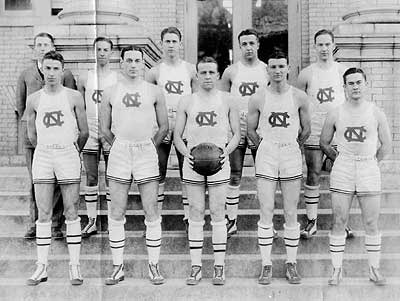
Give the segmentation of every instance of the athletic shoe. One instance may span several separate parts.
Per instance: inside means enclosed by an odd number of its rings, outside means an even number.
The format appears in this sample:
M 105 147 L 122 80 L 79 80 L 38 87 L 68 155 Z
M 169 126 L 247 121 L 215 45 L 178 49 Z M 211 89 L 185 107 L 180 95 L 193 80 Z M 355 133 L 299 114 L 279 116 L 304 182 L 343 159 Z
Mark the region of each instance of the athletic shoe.
M 378 286 L 382 286 L 386 284 L 386 279 L 380 274 L 379 269 L 380 268 L 377 268 L 370 266 L 369 271 L 369 277 L 370 281 L 374 282 L 374 284 Z
M 105 284 L 108 285 L 114 285 L 124 280 L 124 265 L 122 264 L 120 265 L 113 265 L 114 269 L 110 277 L 105 280 Z
M 345 229 L 346 235 L 346 239 L 350 239 L 354 238 L 354 235 L 350 227 L 348 225 Z
M 37 264 L 37 267 L 35 271 L 31 277 L 27 280 L 26 284 L 30 286 L 35 286 L 42 282 L 46 282 L 48 278 L 47 273 L 47 265 L 39 263 L 35 263 Z
M 82 238 L 88 238 L 92 235 L 97 234 L 96 221 L 96 219 L 94 218 L 89 218 L 88 221 L 88 223 L 82 231 Z
M 234 219 L 230 220 L 227 215 L 226 217 L 227 233 L 227 238 L 229 238 L 233 235 L 237 233 L 237 224 L 236 219 Z
M 34 226 L 29 229 L 27 231 L 24 235 L 24 238 L 27 239 L 35 239 L 36 237 L 36 226 Z
M 61 229 L 57 228 L 54 228 L 52 232 L 52 237 L 56 240 L 61 240 L 64 238 L 63 231 L 62 233 Z
M 69 268 L 70 281 L 72 285 L 80 285 L 83 283 L 83 279 L 81 275 L 80 269 L 80 265 L 71 264 L 70 263 Z
M 215 285 L 224 285 L 225 283 L 225 275 L 224 266 L 220 265 L 214 265 L 214 275 L 212 279 L 212 284 Z
M 158 262 L 157 264 L 149 263 L 148 268 L 149 266 L 149 272 L 150 282 L 155 285 L 159 285 L 164 283 L 165 281 L 159 270 Z
M 333 271 L 331 278 L 328 280 L 328 284 L 332 286 L 337 286 L 342 280 L 342 268 L 334 268 Z
M 317 219 L 313 219 L 309 220 L 309 218 L 307 224 L 304 229 L 301 230 L 300 235 L 301 238 L 308 239 L 310 238 L 317 233 Z
M 296 267 L 296 263 L 293 263 L 289 262 L 285 264 L 287 268 L 286 273 L 286 278 L 290 284 L 300 284 L 301 282 L 301 278 L 298 273 Z
M 261 273 L 259 278 L 258 281 L 259 284 L 266 285 L 270 284 L 272 279 L 272 265 L 266 265 L 262 267 Z
M 188 278 L 186 280 L 186 284 L 189 285 L 197 285 L 200 281 L 202 278 L 202 270 L 201 272 L 202 267 L 197 265 L 192 265 L 190 274 Z

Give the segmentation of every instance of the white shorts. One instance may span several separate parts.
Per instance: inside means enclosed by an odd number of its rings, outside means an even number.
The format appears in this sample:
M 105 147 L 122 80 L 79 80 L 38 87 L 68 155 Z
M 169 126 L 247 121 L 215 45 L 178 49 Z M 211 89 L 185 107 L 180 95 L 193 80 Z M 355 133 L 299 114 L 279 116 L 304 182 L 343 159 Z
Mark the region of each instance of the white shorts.
M 107 178 L 111 181 L 118 182 L 124 184 L 131 184 L 133 179 L 136 184 L 142 184 L 154 181 L 158 181 L 160 179 L 158 159 L 156 148 L 151 139 L 147 141 L 137 142 L 137 143 L 116 139 L 111 147 L 108 164 L 107 173 Z
M 104 155 L 108 155 L 110 151 L 111 146 L 110 145 L 104 138 L 99 138 L 98 124 L 96 120 L 92 120 L 88 119 L 89 135 L 89 137 L 82 151 L 83 153 L 88 154 L 96 154 L 96 155 L 100 154 L 100 150 L 102 149 Z
M 187 184 L 200 185 L 214 186 L 216 185 L 228 183 L 230 178 L 230 166 L 229 159 L 224 163 L 221 170 L 215 174 L 211 176 L 204 176 L 199 174 L 191 168 L 190 164 L 188 163 L 188 159 L 185 157 L 183 165 L 183 177 L 182 182 Z
M 288 181 L 297 180 L 302 178 L 302 158 L 300 149 L 298 143 L 279 143 L 269 142 L 263 139 L 258 148 L 255 163 L 256 177 L 266 179 L 272 181 Z
M 52 184 L 57 182 L 59 184 L 71 184 L 80 183 L 81 179 L 81 162 L 78 150 L 76 149 L 75 145 L 70 145 L 65 146 L 57 145 L 38 145 L 35 149 L 33 159 L 32 168 L 33 184 Z
M 348 194 L 353 194 L 355 193 L 359 195 L 368 194 L 379 194 L 381 191 L 381 173 L 377 161 L 375 157 L 362 157 L 350 156 L 339 154 L 339 155 L 334 162 L 330 176 L 330 190 L 333 192 L 338 192 Z

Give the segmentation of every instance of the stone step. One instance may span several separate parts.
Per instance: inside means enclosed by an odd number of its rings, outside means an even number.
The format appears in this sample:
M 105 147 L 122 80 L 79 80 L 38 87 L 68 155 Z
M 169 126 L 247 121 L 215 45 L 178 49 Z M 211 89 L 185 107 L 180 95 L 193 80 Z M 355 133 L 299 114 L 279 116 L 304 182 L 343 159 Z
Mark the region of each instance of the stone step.
M 14 254 L 17 252 L 18 256 L 24 255 L 29 256 L 36 253 L 36 244 L 35 240 L 26 240 L 22 237 L 23 233 L 15 233 L 9 236 L 2 235 L 0 238 L 0 254 Z M 228 239 L 227 250 L 227 255 L 242 254 L 259 254 L 257 235 L 256 231 L 242 231 Z M 183 231 L 163 231 L 161 254 L 188 254 L 189 248 L 187 234 Z M 327 254 L 329 251 L 329 231 L 319 231 L 312 239 L 306 240 L 301 239 L 299 245 L 298 254 Z M 91 255 L 102 254 L 107 255 L 111 254 L 108 234 L 101 233 L 82 240 L 81 254 Z M 126 231 L 125 254 L 138 254 L 143 255 L 147 254 L 145 239 L 142 231 Z M 396 253 L 400 244 L 400 232 L 393 230 L 391 231 L 382 231 L 382 253 Z M 355 231 L 355 237 L 347 241 L 345 253 L 354 253 L 365 254 L 365 248 L 364 244 L 365 236 L 363 231 Z M 67 246 L 64 240 L 52 240 L 50 253 L 54 255 L 68 254 Z M 274 239 L 272 254 L 286 254 L 285 246 L 283 236 L 283 231 L 278 231 L 278 238 Z M 205 231 L 204 236 L 204 241 L 203 254 L 213 254 L 211 235 L 211 231 Z
M 154 286 L 146 279 L 137 279 L 127 278 L 116 286 L 105 286 L 103 278 L 85 278 L 83 286 L 75 287 L 71 286 L 66 278 L 55 278 L 50 275 L 49 281 L 34 287 L 25 286 L 26 274 L 24 278 L 0 278 L 0 293 L 4 300 L 36 300 L 40 298 L 50 300 L 68 300 L 85 301 L 100 300 L 104 301 L 111 300 L 156 300 L 161 301 L 165 300 L 218 301 L 261 301 L 269 300 L 273 301 L 282 300 L 313 300 L 336 301 L 340 300 L 365 301 L 383 300 L 388 301 L 397 301 L 400 294 L 400 279 L 396 277 L 388 278 L 386 287 L 377 287 L 370 283 L 367 278 L 345 278 L 339 287 L 331 287 L 327 285 L 328 278 L 303 278 L 302 283 L 298 285 L 288 285 L 286 280 L 279 278 L 273 278 L 272 284 L 267 286 L 258 285 L 256 278 L 228 278 L 224 286 L 212 286 L 210 278 L 205 278 L 196 286 L 187 286 L 184 279 L 167 279 L 166 283 L 160 286 Z

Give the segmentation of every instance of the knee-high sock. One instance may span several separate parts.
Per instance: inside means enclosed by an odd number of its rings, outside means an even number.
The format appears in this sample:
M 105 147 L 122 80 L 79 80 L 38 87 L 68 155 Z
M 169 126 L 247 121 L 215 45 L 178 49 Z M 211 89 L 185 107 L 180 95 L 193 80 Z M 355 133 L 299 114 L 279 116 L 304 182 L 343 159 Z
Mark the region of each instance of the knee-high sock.
M 372 236 L 368 235 L 365 236 L 365 245 L 368 255 L 368 257 L 369 265 L 375 268 L 379 268 L 380 264 L 381 244 L 381 236 L 380 234 Z
M 161 247 L 161 217 L 155 221 L 151 222 L 149 222 L 145 220 L 146 230 L 146 247 L 147 245 L 149 263 L 157 264 L 159 260 L 160 251 Z
M 37 221 L 36 222 L 36 237 L 37 251 L 37 255 L 38 263 L 44 264 L 47 265 L 48 263 L 48 253 L 51 242 L 51 222 L 45 223 L 41 223 Z
M 114 265 L 119 265 L 123 264 L 123 255 L 125 243 L 125 234 L 124 225 L 126 221 L 125 218 L 121 221 L 117 221 L 112 219 L 113 218 L 109 218 L 109 240 L 112 254 L 113 262 Z
M 189 243 L 191 260 L 191 264 L 193 265 L 197 265 L 202 266 L 202 262 L 201 261 L 203 244 L 204 234 L 203 232 L 204 220 L 200 222 L 196 222 L 189 219 L 189 227 L 188 231 Z
M 106 186 L 106 195 L 107 209 L 107 213 L 108 219 L 109 219 L 111 212 L 111 200 L 110 191 L 108 186 Z
M 163 203 L 164 201 L 165 196 L 164 195 L 165 187 L 165 183 L 159 183 L 158 194 L 157 202 L 158 206 L 158 208 L 160 216 L 161 216 Z
M 331 233 L 329 236 L 330 249 L 332 264 L 334 268 L 341 268 L 342 266 L 344 250 L 345 250 L 345 244 L 346 236 L 345 234 L 338 236 L 333 236 Z
M 239 190 L 239 186 L 234 186 L 228 185 L 227 195 L 226 204 L 226 211 L 229 219 L 232 220 L 237 218 L 238 211 L 239 197 L 240 193 Z
M 85 200 L 87 211 L 87 215 L 89 218 L 93 218 L 97 219 L 97 209 L 98 191 L 99 187 L 97 186 L 85 186 Z
M 262 263 L 263 266 L 268 265 L 272 265 L 271 257 L 271 253 L 273 241 L 273 224 L 267 225 L 261 224 L 259 220 L 258 225 L 258 242 L 260 250 L 261 255 Z
M 225 219 L 219 222 L 215 222 L 211 221 L 212 229 L 212 239 L 214 254 L 215 265 L 220 265 L 224 266 L 225 262 L 226 247 L 227 239 L 227 230 L 226 223 Z
M 320 187 L 319 185 L 315 186 L 310 186 L 305 184 L 304 187 L 304 196 L 306 207 L 307 216 L 309 220 L 316 219 L 317 217 L 318 207 L 320 195 Z
M 66 228 L 66 236 L 67 234 L 66 240 L 67 242 L 70 259 L 70 264 L 76 265 L 79 264 L 80 253 L 81 245 L 81 234 L 80 219 L 79 216 L 76 220 L 70 221 L 65 220 Z
M 294 227 L 287 227 L 285 223 L 284 226 L 284 237 L 287 255 L 287 262 L 295 263 L 296 262 L 297 252 L 300 234 L 300 225 L 298 224 Z
M 187 195 L 186 184 L 185 184 L 181 182 L 182 196 L 182 201 L 184 212 L 184 218 L 182 219 L 187 220 L 189 217 L 189 203 L 187 197 Z

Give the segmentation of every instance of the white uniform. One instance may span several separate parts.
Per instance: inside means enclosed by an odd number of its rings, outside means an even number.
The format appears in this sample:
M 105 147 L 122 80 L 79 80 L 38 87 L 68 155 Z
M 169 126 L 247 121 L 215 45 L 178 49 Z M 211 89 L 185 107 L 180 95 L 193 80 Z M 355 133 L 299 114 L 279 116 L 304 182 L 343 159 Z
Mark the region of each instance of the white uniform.
M 99 139 L 99 126 L 98 111 L 101 101 L 102 96 L 105 89 L 117 83 L 117 72 L 112 71 L 105 77 L 100 79 L 97 75 L 96 70 L 89 70 L 88 72 L 86 85 L 85 88 L 85 98 L 86 112 L 88 124 L 89 132 L 89 137 L 87 141 L 83 150 L 83 153 L 87 153 L 98 154 L 101 146 L 105 154 L 109 154 L 110 145 L 103 139 Z
M 251 96 L 259 90 L 259 89 L 266 88 L 268 83 L 268 75 L 266 69 L 266 65 L 261 61 L 255 66 L 251 67 L 244 65 L 240 60 L 237 64 L 237 71 L 232 81 L 231 90 L 231 94 L 238 99 L 238 105 L 240 120 L 241 138 L 239 143 L 239 147 L 245 147 L 247 143 L 247 145 L 251 148 L 255 147 L 251 140 L 246 138 L 247 130 L 247 124 L 248 102 Z
M 223 99 L 225 92 L 217 91 L 216 96 L 211 99 L 202 99 L 196 92 L 192 96 L 190 102 L 187 107 L 188 108 L 186 125 L 185 129 L 187 137 L 187 144 L 189 150 L 201 143 L 212 143 L 224 149 L 227 143 L 227 136 L 230 129 L 228 105 Z M 185 157 L 183 168 L 183 182 L 189 184 L 199 184 L 216 185 L 229 182 L 230 172 L 230 167 L 229 160 L 226 161 L 219 172 L 211 176 L 206 177 L 195 172 L 190 166 Z
M 33 179 L 33 184 L 46 183 L 55 183 L 56 181 L 60 184 L 65 184 L 80 183 L 81 169 L 81 164 L 78 150 L 74 144 L 78 136 L 78 131 L 75 114 L 72 110 L 67 94 L 68 88 L 62 87 L 60 92 L 54 95 L 47 94 L 43 89 L 39 91 L 40 95 L 38 101 L 35 124 L 37 133 L 37 145 L 34 153 L 32 169 Z
M 343 78 L 340 69 L 340 63 L 333 62 L 332 66 L 328 69 L 322 69 L 316 64 L 312 64 L 311 67 L 312 78 L 309 86 L 306 91 L 311 98 L 310 110 L 311 124 L 311 134 L 305 143 L 305 148 L 314 149 L 319 149 L 319 142 L 322 129 L 324 123 L 327 115 L 332 109 L 345 102 L 345 98 L 343 84 Z
M 255 164 L 256 173 L 256 177 L 262 178 L 273 181 L 285 181 L 296 180 L 302 178 L 302 161 L 301 152 L 297 140 L 300 125 L 298 109 L 298 105 L 294 97 L 293 87 L 291 87 L 284 93 L 279 95 L 271 92 L 267 89 L 265 92 L 265 102 L 262 111 L 260 115 L 259 126 L 260 135 L 262 139 L 257 152 Z
M 330 178 L 330 190 L 335 192 L 365 194 L 370 194 L 379 193 L 381 189 L 381 182 L 380 171 L 375 157 L 378 145 L 378 122 L 374 113 L 375 109 L 375 105 L 369 102 L 365 102 L 355 111 L 350 111 L 348 106 L 343 105 L 339 108 L 338 119 L 335 125 L 336 129 L 336 137 L 339 154 L 334 163 Z
M 152 139 L 152 122 L 155 118 L 155 90 L 153 85 L 142 80 L 136 87 L 132 88 L 120 82 L 115 87 L 115 91 L 110 102 L 112 109 L 112 126 L 115 139 L 110 151 L 107 173 L 108 179 L 125 184 L 130 184 L 133 180 L 138 184 L 159 180 L 159 174 L 158 157 L 156 149 Z
M 172 143 L 173 138 L 172 136 L 175 126 L 177 108 L 181 97 L 192 93 L 191 84 L 191 75 L 189 63 L 182 60 L 180 64 L 176 66 L 169 65 L 162 61 L 159 66 L 159 77 L 157 83 L 161 88 L 164 94 L 168 111 L 169 131 L 166 137 L 164 138 L 163 143 Z

